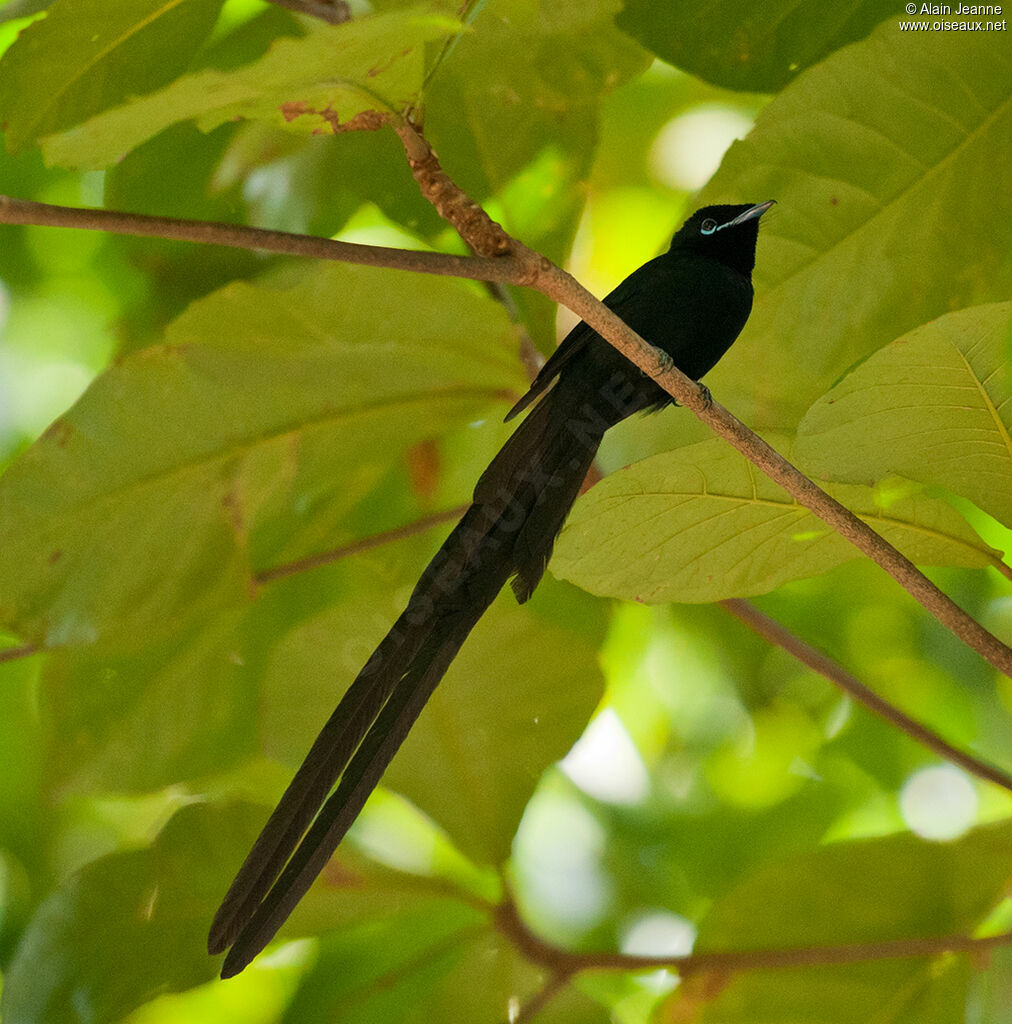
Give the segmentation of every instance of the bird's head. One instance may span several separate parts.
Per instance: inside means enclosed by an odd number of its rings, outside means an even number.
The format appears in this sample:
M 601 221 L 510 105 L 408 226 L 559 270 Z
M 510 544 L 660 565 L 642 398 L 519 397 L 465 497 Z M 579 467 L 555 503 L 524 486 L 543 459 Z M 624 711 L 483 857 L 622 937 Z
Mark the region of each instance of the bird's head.
M 716 259 L 749 276 L 754 265 L 759 218 L 774 205 L 774 199 L 759 204 L 717 205 L 704 207 L 698 210 L 686 221 L 673 238 L 671 251 Z

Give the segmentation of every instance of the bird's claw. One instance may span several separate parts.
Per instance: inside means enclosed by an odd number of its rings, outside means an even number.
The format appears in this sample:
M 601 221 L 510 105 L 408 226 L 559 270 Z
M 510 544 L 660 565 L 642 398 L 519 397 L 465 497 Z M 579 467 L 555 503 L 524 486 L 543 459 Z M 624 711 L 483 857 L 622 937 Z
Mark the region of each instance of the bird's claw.
M 713 404 L 713 400 L 712 395 L 708 387 L 704 384 L 697 382 L 698 392 L 703 404 L 703 409 L 709 410 Z
M 659 366 L 661 373 L 668 373 L 676 367 L 673 359 L 669 353 L 662 349 L 654 347 L 654 350 Z

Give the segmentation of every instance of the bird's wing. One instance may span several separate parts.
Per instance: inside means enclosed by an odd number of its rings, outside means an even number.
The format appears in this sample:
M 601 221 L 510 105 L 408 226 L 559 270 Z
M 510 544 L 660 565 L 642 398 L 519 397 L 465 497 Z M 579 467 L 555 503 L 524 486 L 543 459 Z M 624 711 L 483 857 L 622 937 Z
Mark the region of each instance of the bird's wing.
M 595 330 L 581 320 L 569 333 L 541 368 L 528 390 L 506 415 L 503 422 L 508 422 L 526 409 L 546 392 L 565 366 L 585 349 L 591 341 L 599 336 Z M 621 316 L 624 308 L 639 294 L 647 288 L 652 277 L 652 265 L 657 261 L 652 261 L 633 273 L 602 300 L 604 304 Z

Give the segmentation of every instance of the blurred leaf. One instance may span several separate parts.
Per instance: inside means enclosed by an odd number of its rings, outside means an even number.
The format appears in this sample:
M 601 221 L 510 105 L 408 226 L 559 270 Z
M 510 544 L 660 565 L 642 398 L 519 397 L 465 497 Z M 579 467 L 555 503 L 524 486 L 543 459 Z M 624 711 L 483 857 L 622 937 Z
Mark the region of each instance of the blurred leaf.
M 558 542 L 552 572 L 595 593 L 651 603 L 672 601 L 703 602 L 767 592 L 788 581 L 819 574 L 861 553 L 718 438 L 652 457 L 611 474 L 578 501 Z M 1000 561 L 999 554 L 983 543 L 948 503 L 910 492 L 910 486 L 878 490 L 856 485 L 833 485 L 830 493 L 916 562 L 981 567 Z
M 506 317 L 500 306 L 462 282 L 404 275 L 392 290 L 388 273 L 330 265 L 300 274 L 295 283 L 235 284 L 194 305 L 168 329 L 166 344 L 133 354 L 101 376 L 72 410 L 9 469 L 0 485 L 0 608 L 9 627 L 23 637 L 62 647 L 114 637 L 134 644 L 197 620 L 213 607 L 246 600 L 251 558 L 270 560 L 298 529 L 299 519 L 342 488 L 346 475 L 373 479 L 408 445 L 475 418 L 520 386 Z
M 1006 886 L 1008 858 L 1012 852 L 1012 827 L 1005 823 L 976 829 L 959 840 L 944 844 L 927 842 L 907 833 L 869 841 L 834 844 L 762 867 L 714 906 L 701 924 L 696 951 L 794 948 L 971 934 L 1001 898 Z M 743 1020 L 837 1022 L 869 1020 L 947 1023 L 961 1015 L 953 1011 L 965 1005 L 968 976 L 965 959 L 941 955 L 807 970 L 755 972 L 736 976 L 713 993 L 701 1021 Z M 673 1009 L 681 996 L 676 992 L 670 1001 Z
M 1005 822 L 977 828 L 958 839 L 947 843 L 930 842 L 907 832 L 872 840 L 832 844 L 762 866 L 713 907 L 700 926 L 697 950 L 787 948 L 970 934 L 1003 896 L 1012 844 L 1012 825 Z
M 913 330 L 873 355 L 810 408 L 799 426 L 797 457 L 820 476 L 849 482 L 871 481 L 896 473 L 961 494 L 1007 525 L 1012 525 L 1012 384 L 1009 378 L 1006 343 L 1012 321 L 1012 303 L 1007 301 L 958 311 Z
M 941 956 L 932 959 L 894 960 L 883 962 L 813 968 L 742 972 L 732 976 L 694 975 L 687 990 L 676 990 L 664 1008 L 671 1020 L 685 1019 L 686 1002 L 695 1009 L 694 1024 L 718 1024 L 759 1021 L 765 1024 L 843 1024 L 951 1024 L 964 1019 L 973 969 L 967 959 Z
M 463 35 L 434 75 L 425 95 L 426 129 L 442 161 L 468 193 L 479 199 L 495 192 L 538 157 L 546 147 L 576 163 L 580 175 L 587 172 L 596 130 L 597 104 L 602 94 L 643 69 L 648 61 L 642 50 L 614 28 L 613 17 L 619 7 L 617 0 L 594 0 L 576 5 L 559 0 L 533 5 L 512 0 L 490 0 L 481 7 L 470 32 Z
M 112 854 L 95 861 L 57 887 L 39 907 L 5 973 L 2 1004 L 4 1020 L 13 1024 L 103 1024 L 114 1021 L 162 991 L 180 991 L 212 979 L 217 965 L 206 953 L 207 926 L 235 865 L 223 854 L 253 841 L 256 817 L 247 806 L 221 810 L 195 804 L 178 812 L 148 849 Z
M 133 95 L 151 92 L 180 74 L 215 24 L 223 0 L 58 0 L 48 6 L 46 17 L 30 25 L 0 60 L 0 114 L 8 148 L 14 152 L 43 136 L 59 132 L 123 102 Z
M 53 5 L 56 0 L 6 0 L 0 7 L 0 23 L 24 17 L 29 17 L 42 11 Z
M 864 36 L 881 20 L 904 9 L 897 0 L 850 0 L 830 5 L 814 0 L 798 4 L 795 0 L 779 0 L 759 6 L 744 5 L 734 0 L 719 0 L 706 6 L 705 13 L 688 5 L 653 3 L 649 0 L 627 0 L 615 23 L 662 59 L 705 80 L 730 89 L 758 92 L 773 92 L 788 84 L 799 71 L 820 61 L 835 50 Z M 893 32 L 898 31 L 895 20 L 889 21 Z
M 1012 52 L 999 33 L 904 33 L 888 22 L 864 41 L 843 49 L 801 76 L 763 110 L 747 140 L 733 144 L 699 202 L 777 199 L 779 204 L 761 228 L 754 279 L 757 303 L 742 337 L 708 379 L 714 394 L 754 428 L 793 428 L 805 410 L 859 359 L 933 317 L 965 306 L 1006 300 L 1012 287 L 1012 189 L 995 188 L 994 169 L 1002 164 L 1012 128 Z
M 100 168 L 112 163 L 160 131 L 181 121 L 194 119 L 203 132 L 238 118 L 255 119 L 305 135 L 336 132 L 364 110 L 399 110 L 420 88 L 424 71 L 424 44 L 454 30 L 455 23 L 429 4 L 331 26 L 325 26 L 301 39 L 281 38 L 262 58 L 242 68 L 229 71 L 206 70 L 187 75 L 160 90 L 131 100 L 72 129 L 48 137 L 42 145 L 48 162 L 83 168 Z

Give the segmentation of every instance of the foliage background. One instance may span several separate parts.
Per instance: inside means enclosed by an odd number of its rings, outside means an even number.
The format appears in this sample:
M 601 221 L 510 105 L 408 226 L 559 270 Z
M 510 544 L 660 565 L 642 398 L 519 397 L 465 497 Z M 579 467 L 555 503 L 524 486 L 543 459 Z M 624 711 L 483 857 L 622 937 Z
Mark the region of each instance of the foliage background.
M 504 595 L 474 633 L 347 843 L 269 954 L 225 984 L 202 947 L 212 913 L 248 844 L 341 691 L 396 614 L 445 525 L 270 583 L 263 572 L 460 505 L 507 430 L 499 421 L 524 384 L 521 333 L 548 352 L 557 337 L 556 311 L 539 296 L 511 290 L 504 303 L 473 284 L 175 243 L 9 226 L 0 234 L 0 446 L 0 612 L 10 647 L 38 651 L 0 664 L 0 943 L 4 1021 L 495 1021 L 524 1006 L 548 981 L 490 911 L 508 889 L 532 930 L 570 950 L 658 954 L 803 947 L 1009 930 L 1009 796 L 943 765 L 710 603 L 743 594 L 951 742 L 1008 767 L 1012 690 L 880 574 L 802 516 L 679 409 L 621 425 L 601 452 L 608 478 L 581 499 L 542 589 L 524 609 Z M 331 134 L 327 117 L 422 98 L 427 132 L 448 172 L 512 232 L 602 293 L 662 247 L 686 214 L 702 202 L 779 200 L 761 232 L 753 319 L 708 383 L 716 396 L 915 556 L 962 606 L 1009 640 L 1012 605 L 999 565 L 1011 517 L 1008 370 L 1012 243 L 1012 61 L 1006 32 L 900 32 L 901 6 L 888 3 L 693 6 L 617 0 L 353 5 L 353 22 L 334 28 L 252 0 L 9 0 L 0 6 L 0 110 L 8 151 L 0 160 L 0 190 L 8 195 L 459 251 L 460 243 L 419 196 L 392 132 Z M 984 961 L 949 954 L 825 968 L 691 975 L 584 970 L 536 1015 L 542 1021 L 1012 1021 L 1012 955 L 1000 948 Z

